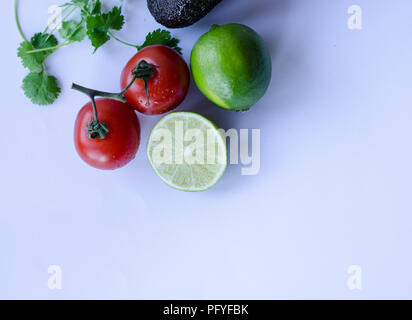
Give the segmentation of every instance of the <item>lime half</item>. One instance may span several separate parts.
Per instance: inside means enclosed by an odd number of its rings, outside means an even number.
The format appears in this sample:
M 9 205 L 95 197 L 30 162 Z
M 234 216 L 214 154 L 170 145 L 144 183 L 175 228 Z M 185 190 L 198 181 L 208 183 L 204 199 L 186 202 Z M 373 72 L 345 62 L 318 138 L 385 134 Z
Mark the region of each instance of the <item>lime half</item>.
M 204 191 L 210 188 L 216 184 L 222 176 L 227 166 L 227 151 L 225 139 L 214 123 L 199 114 L 191 112 L 174 112 L 167 115 L 160 120 L 153 129 L 149 137 L 147 148 L 147 156 L 155 172 L 165 183 L 174 188 L 179 190 L 193 192 Z

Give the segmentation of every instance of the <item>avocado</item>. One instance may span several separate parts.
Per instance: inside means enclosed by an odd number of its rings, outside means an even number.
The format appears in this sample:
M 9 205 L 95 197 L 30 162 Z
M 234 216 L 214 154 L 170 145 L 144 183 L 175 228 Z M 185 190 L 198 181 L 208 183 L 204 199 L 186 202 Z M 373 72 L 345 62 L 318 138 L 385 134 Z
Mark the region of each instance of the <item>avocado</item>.
M 197 22 L 205 16 L 218 4 L 223 0 L 147 0 L 149 10 L 157 22 L 168 28 L 181 28 L 189 26 Z

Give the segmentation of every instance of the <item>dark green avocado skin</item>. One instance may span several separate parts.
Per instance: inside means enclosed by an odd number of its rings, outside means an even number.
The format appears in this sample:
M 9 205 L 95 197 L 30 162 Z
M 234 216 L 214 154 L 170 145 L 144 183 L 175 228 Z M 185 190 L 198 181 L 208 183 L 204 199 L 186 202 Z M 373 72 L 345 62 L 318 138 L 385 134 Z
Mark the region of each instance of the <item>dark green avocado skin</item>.
M 181 28 L 189 26 L 197 22 L 205 16 L 218 4 L 223 0 L 147 0 L 149 10 L 157 22 L 168 28 Z

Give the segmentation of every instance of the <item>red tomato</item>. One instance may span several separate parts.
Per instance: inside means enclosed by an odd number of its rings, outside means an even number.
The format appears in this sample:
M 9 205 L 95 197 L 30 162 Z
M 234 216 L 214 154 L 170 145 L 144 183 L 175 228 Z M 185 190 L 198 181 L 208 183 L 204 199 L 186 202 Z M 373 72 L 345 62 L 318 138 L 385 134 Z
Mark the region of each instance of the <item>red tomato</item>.
M 153 45 L 142 49 L 128 62 L 123 71 L 121 77 L 121 87 L 123 91 L 133 79 L 132 70 L 143 60 L 154 66 L 154 75 L 148 80 L 149 106 L 145 92 L 145 84 L 143 79 L 136 79 L 130 89 L 125 93 L 125 97 L 128 101 L 130 105 L 140 112 L 148 115 L 157 114 L 162 114 L 174 109 L 183 102 L 188 92 L 190 81 L 190 75 L 188 66 L 182 57 L 175 50 L 163 45 Z
M 76 149 L 81 158 L 87 163 L 95 168 L 107 170 L 113 170 L 122 167 L 134 159 L 140 144 L 140 126 L 138 118 L 134 110 L 127 104 L 114 100 L 113 99 L 96 99 L 96 104 L 98 112 L 98 120 L 107 125 L 109 131 L 104 139 L 97 138 L 95 139 L 90 139 L 86 128 L 93 115 L 93 110 L 91 102 L 85 105 L 80 111 L 75 122 L 74 139 Z

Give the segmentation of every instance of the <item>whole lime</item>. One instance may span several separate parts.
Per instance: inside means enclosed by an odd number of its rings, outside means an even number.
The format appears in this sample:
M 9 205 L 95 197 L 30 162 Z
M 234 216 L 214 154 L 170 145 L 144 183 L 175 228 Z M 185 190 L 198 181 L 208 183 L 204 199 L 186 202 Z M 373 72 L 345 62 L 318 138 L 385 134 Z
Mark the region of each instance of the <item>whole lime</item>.
M 191 53 L 191 67 L 194 79 L 201 92 L 210 100 L 218 106 L 225 109 L 242 111 L 248 109 L 263 97 L 270 83 L 272 70 L 270 53 L 261 36 L 249 27 L 241 24 L 229 24 L 221 26 L 213 25 L 209 31 L 198 39 Z

